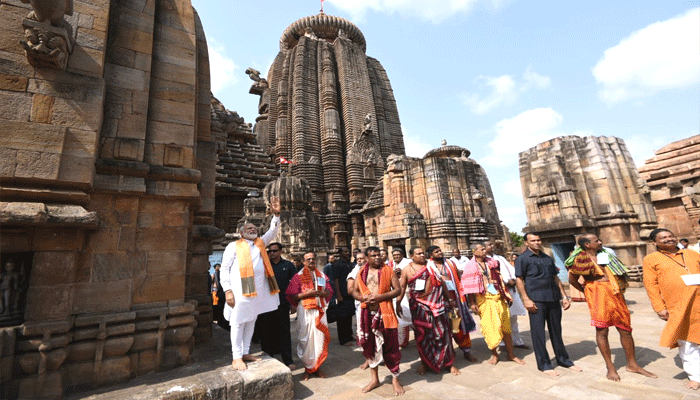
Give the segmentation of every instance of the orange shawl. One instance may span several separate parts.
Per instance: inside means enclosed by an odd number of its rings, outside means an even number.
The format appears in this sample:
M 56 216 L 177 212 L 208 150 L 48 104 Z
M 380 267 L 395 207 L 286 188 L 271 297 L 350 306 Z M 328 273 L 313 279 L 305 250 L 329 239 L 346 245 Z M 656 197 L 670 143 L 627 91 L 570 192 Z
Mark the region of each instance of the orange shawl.
M 379 304 L 385 328 L 390 329 L 398 328 L 398 321 L 394 309 L 392 299 L 381 302 Z M 390 266 L 384 265 L 379 272 L 379 287 L 378 293 L 383 294 L 389 292 L 391 289 L 392 275 L 394 272 Z M 364 271 L 369 268 L 369 264 L 365 264 L 358 273 L 356 281 L 360 291 L 364 296 L 371 294 L 371 292 L 364 281 L 363 276 L 365 275 Z M 361 305 L 362 309 L 367 307 L 366 303 L 362 303 Z
M 241 238 L 236 243 L 236 255 L 238 260 L 241 279 L 242 295 L 248 297 L 253 297 L 257 296 L 255 285 L 254 271 L 252 261 L 249 245 L 245 239 Z M 259 249 L 261 257 L 262 257 L 266 275 L 270 289 L 271 294 L 276 294 L 280 292 L 270 261 L 265 248 L 264 242 L 261 238 L 257 238 L 254 242 L 255 246 Z
M 317 279 L 320 277 L 324 277 L 323 273 L 316 269 L 312 273 L 310 269 L 306 267 L 304 267 L 301 272 L 300 279 L 301 293 L 303 293 L 307 290 L 325 290 L 325 286 L 320 288 L 317 284 Z M 319 308 L 316 301 L 316 297 L 311 297 L 309 298 L 305 298 L 301 300 L 302 306 L 306 309 L 314 309 Z M 321 308 L 325 305 L 325 298 L 319 297 Z

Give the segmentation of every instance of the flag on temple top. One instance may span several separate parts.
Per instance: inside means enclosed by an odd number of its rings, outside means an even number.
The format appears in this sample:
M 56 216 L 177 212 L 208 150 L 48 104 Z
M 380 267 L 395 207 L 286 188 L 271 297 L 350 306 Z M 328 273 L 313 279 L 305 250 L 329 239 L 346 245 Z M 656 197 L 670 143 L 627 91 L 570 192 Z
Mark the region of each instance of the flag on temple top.
M 324 0 L 320 0 L 321 4 L 321 7 L 320 12 L 323 13 L 323 6 Z
M 280 164 L 294 164 L 294 162 L 285 158 L 280 156 L 279 160 L 280 162 Z

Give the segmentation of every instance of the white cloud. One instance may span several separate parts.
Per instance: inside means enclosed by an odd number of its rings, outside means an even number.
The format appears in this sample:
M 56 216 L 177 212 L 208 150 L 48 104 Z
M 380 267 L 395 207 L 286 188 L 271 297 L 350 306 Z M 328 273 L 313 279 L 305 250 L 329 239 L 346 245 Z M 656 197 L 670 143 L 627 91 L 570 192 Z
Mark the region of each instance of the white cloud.
M 213 93 L 217 98 L 221 98 L 222 91 L 227 87 L 238 82 L 238 78 L 236 74 L 240 72 L 238 67 L 231 58 L 227 57 L 226 50 L 224 46 L 212 38 L 208 38 L 208 45 L 211 81 L 211 89 Z
M 434 23 L 438 23 L 454 15 L 462 13 L 469 13 L 477 3 L 481 2 L 489 4 L 497 9 L 503 5 L 504 1 L 498 0 L 327 0 L 327 3 L 331 3 L 339 9 L 350 14 L 355 21 L 363 21 L 366 13 L 370 10 L 387 14 L 391 14 L 396 12 L 407 15 L 430 21 Z
M 522 195 L 521 184 L 520 179 L 512 179 L 514 180 L 509 180 L 503 183 L 503 189 L 505 193 L 513 196 L 522 197 Z
M 407 134 L 404 131 L 404 143 L 406 155 L 411 157 L 415 157 L 422 158 L 427 152 L 429 150 L 437 146 L 431 146 L 427 143 L 423 142 L 419 137 Z
M 606 50 L 601 58 L 591 71 L 599 86 L 599 97 L 610 106 L 628 99 L 648 96 L 660 90 L 687 87 L 700 82 L 700 14 L 700 8 L 694 8 L 683 14 L 667 20 L 651 24 L 633 33 L 618 44 Z
M 564 117 L 551 108 L 539 108 L 525 111 L 514 117 L 502 120 L 496 123 L 493 129 L 495 136 L 489 144 L 490 153 L 479 162 L 495 167 L 506 167 L 516 165 L 518 160 L 518 153 L 528 149 L 551 138 L 563 135 L 560 127 Z
M 491 88 L 491 93 L 483 97 L 475 93 L 465 95 L 463 99 L 463 103 L 470 107 L 471 111 L 476 114 L 481 115 L 485 114 L 501 106 L 506 106 L 514 104 L 519 95 L 534 88 L 541 89 L 547 88 L 550 84 L 551 80 L 550 78 L 532 71 L 529 65 L 524 73 L 521 81 L 517 82 L 515 78 L 511 75 L 503 75 L 495 77 L 480 75 L 475 79 L 475 83 Z

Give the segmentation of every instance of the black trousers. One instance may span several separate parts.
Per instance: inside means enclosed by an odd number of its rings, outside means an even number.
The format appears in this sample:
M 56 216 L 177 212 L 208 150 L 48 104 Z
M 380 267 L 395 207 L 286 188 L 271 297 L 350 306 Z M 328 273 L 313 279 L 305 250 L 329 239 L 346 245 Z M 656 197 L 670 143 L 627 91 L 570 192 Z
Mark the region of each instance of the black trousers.
M 553 369 L 552 363 L 546 348 L 546 338 L 544 329 L 546 323 L 553 349 L 555 353 L 555 358 L 558 365 L 569 368 L 574 365 L 570 359 L 563 342 L 561 334 L 561 327 L 562 309 L 560 304 L 557 300 L 556 302 L 534 302 L 538 309 L 537 313 L 529 313 L 529 317 L 533 348 L 535 354 L 538 370 L 543 371 Z
M 285 365 L 293 364 L 292 355 L 290 324 L 290 308 L 285 305 L 280 305 L 276 310 L 258 315 L 256 322 L 256 328 L 257 328 L 262 351 L 272 356 L 276 354 L 281 354 L 282 360 Z
M 350 316 L 338 318 L 337 323 L 337 327 L 339 343 L 342 345 L 353 340 L 352 319 L 353 315 L 348 315 Z

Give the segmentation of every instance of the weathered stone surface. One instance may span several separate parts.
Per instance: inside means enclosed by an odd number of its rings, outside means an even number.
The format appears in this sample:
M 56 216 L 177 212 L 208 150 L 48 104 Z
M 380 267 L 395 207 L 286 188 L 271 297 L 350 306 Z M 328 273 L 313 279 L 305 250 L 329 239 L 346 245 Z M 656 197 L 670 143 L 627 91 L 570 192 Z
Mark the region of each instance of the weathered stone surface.
M 544 142 L 520 154 L 520 174 L 529 225 L 523 231 L 540 233 L 546 252 L 554 251 L 555 263 L 565 272 L 563 261 L 574 248 L 576 235 L 588 232 L 596 233 L 606 246 L 613 248 L 618 254 L 624 264 L 633 267 L 641 264 L 647 245 L 642 239 L 656 226 L 656 216 L 647 195 L 648 189 L 641 178 L 623 140 L 612 137 L 589 137 L 565 136 Z
M 673 231 L 678 238 L 687 238 L 692 245 L 700 241 L 700 195 L 700 134 L 686 139 L 671 143 L 655 152 L 655 156 L 645 162 L 644 166 L 640 167 L 640 175 L 646 182 L 650 191 L 651 200 L 657 215 L 659 226 Z
M 78 314 L 84 313 L 107 312 L 119 312 L 128 311 L 131 301 L 133 286 L 132 280 L 122 280 L 120 281 L 97 282 L 81 283 L 76 283 L 74 287 L 73 313 Z

